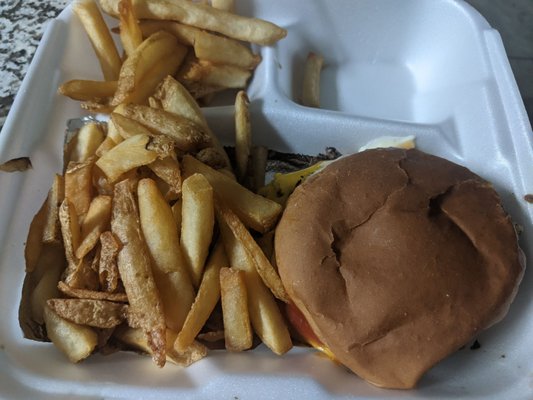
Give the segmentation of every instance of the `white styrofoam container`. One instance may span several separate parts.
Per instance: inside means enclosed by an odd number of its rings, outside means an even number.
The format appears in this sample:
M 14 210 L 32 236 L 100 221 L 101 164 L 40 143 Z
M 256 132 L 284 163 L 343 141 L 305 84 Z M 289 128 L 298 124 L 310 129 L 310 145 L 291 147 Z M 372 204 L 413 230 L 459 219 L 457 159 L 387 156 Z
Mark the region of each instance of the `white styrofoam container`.
M 374 137 L 385 135 L 416 135 L 418 148 L 462 164 L 494 183 L 513 218 L 525 229 L 520 240 L 528 259 L 533 258 L 533 207 L 522 199 L 533 187 L 533 151 L 530 125 L 498 33 L 472 8 L 461 0 L 291 0 L 256 0 L 248 2 L 238 1 L 238 12 L 270 20 L 288 29 L 289 35 L 274 47 L 258 49 L 264 57 L 248 90 L 252 103 L 254 141 L 274 148 L 313 154 L 333 145 L 343 153 L 352 152 Z M 309 349 L 297 348 L 279 358 L 263 347 L 243 354 L 216 352 L 185 370 L 171 365 L 159 370 L 150 359 L 126 352 L 105 357 L 96 355 L 78 365 L 72 365 L 52 345 L 23 340 L 17 316 L 24 271 L 23 249 L 29 223 L 45 197 L 54 173 L 62 170 L 62 145 L 66 120 L 83 115 L 77 103 L 55 94 L 59 82 L 74 78 L 101 79 L 98 64 L 84 32 L 67 8 L 47 29 L 0 136 L 0 163 L 15 157 L 30 156 L 34 169 L 23 173 L 0 174 L 0 398 L 131 398 L 266 399 L 289 398 L 429 398 L 506 399 L 533 398 L 533 275 L 527 270 L 517 297 L 506 319 L 478 337 L 482 347 L 474 352 L 467 346 L 430 370 L 415 391 L 392 391 L 375 388 Z M 309 50 L 321 53 L 327 59 L 321 83 L 322 110 L 301 107 L 293 101 L 299 96 L 303 62 Z M 229 103 L 204 110 L 214 128 L 225 140 L 232 141 L 233 109 Z

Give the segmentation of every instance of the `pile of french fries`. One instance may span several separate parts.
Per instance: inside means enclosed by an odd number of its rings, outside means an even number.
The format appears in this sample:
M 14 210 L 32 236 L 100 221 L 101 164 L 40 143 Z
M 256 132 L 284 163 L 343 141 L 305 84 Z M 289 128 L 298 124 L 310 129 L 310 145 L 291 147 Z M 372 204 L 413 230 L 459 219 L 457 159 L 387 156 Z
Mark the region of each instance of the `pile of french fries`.
M 226 350 L 241 351 L 253 348 L 255 335 L 276 354 L 283 354 L 292 347 L 291 337 L 278 303 L 289 301 L 275 267 L 271 262 L 272 232 L 283 207 L 238 183 L 246 180 L 251 152 L 264 155 L 264 151 L 252 151 L 248 99 L 243 91 L 236 96 L 237 181 L 225 151 L 209 127 L 197 102 L 198 95 L 233 86 L 223 78 L 225 71 L 249 71 L 261 60 L 233 38 L 267 44 L 284 36 L 284 30 L 268 22 L 242 17 L 214 7 L 230 7 L 227 1 L 215 1 L 210 5 L 178 0 L 101 0 L 102 9 L 120 18 L 120 37 L 126 54 L 120 57 L 94 1 L 84 0 L 72 6 L 88 32 L 99 59 L 105 79 L 101 82 L 73 81 L 63 84 L 59 91 L 83 102 L 86 109 L 109 113 L 108 122 L 91 122 L 83 126 L 64 147 L 64 173 L 56 175 L 47 197 L 30 226 L 25 249 L 26 273 L 18 319 L 26 337 L 37 340 L 50 340 L 75 363 L 95 352 L 107 353 L 119 349 L 132 349 L 149 354 L 159 367 L 167 361 L 186 366 L 206 356 L 209 342 L 223 339 Z M 256 172 L 256 187 L 263 181 L 266 155 L 257 163 L 264 170 Z M 189 78 L 199 69 L 202 79 Z M 219 74 L 221 81 L 203 80 Z M 245 54 L 237 57 L 227 49 Z

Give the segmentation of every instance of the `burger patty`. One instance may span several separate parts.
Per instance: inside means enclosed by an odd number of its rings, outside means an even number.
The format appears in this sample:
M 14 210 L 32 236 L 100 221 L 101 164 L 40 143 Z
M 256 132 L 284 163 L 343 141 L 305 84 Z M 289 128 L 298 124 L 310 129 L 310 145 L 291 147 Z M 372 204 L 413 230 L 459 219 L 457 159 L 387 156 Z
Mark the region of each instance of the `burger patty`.
M 503 317 L 512 301 L 523 273 L 523 258 L 511 219 L 503 209 L 498 195 L 491 185 L 467 169 L 451 162 L 416 150 L 375 149 L 342 158 L 307 180 L 292 194 L 276 231 L 275 246 L 279 272 L 288 293 L 317 336 L 338 360 L 364 379 L 376 385 L 391 388 L 411 388 L 430 367 L 471 340 L 478 333 Z

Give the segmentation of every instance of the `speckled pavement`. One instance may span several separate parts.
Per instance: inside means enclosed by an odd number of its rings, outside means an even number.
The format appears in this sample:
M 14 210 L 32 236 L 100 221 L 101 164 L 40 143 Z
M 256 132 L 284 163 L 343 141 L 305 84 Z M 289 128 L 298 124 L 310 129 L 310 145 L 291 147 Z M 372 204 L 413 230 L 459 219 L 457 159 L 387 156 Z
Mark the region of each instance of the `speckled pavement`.
M 0 130 L 3 125 L 15 96 L 25 75 L 48 21 L 56 17 L 66 6 L 71 0 L 53 0 L 49 1 L 33 0 L 0 0 L 0 124 Z

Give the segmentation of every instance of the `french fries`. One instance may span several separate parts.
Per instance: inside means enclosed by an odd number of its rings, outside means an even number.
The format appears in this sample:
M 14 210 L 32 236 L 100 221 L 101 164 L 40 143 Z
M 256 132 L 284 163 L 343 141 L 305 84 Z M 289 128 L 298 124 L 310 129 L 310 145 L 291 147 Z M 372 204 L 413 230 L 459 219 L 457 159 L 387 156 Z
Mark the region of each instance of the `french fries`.
M 275 297 L 287 301 L 280 279 L 248 229 L 261 233 L 272 231 L 283 207 L 249 190 L 236 181 L 231 163 L 215 132 L 211 130 L 196 99 L 229 88 L 244 88 L 261 58 L 243 42 L 271 44 L 283 37 L 287 31 L 268 22 L 233 14 L 233 1 L 201 3 L 178 0 L 101 0 L 102 9 L 119 18 L 120 43 L 124 52 L 121 59 L 94 0 L 81 0 L 72 5 L 94 47 L 104 75 L 102 82 L 79 79 L 64 82 L 57 91 L 81 102 L 82 109 L 109 114 L 108 122 L 88 122 L 63 146 L 64 174 L 55 176 L 50 192 L 30 225 L 25 251 L 26 271 L 18 317 L 26 338 L 53 342 L 73 362 L 81 361 L 96 350 L 105 351 L 117 345 L 146 352 L 160 368 L 168 361 L 185 367 L 207 355 L 207 348 L 201 342 L 224 340 L 228 351 L 244 351 L 253 347 L 254 331 L 277 355 L 286 352 L 293 345 Z M 236 99 L 236 134 L 239 181 L 247 174 L 252 145 L 248 96 L 241 90 Z
M 206 258 L 208 254 L 210 244 L 212 239 L 214 222 L 214 209 L 213 190 L 209 183 L 203 175 L 199 174 L 193 174 L 183 182 L 182 194 L 181 245 L 186 262 L 187 262 L 193 283 L 197 288 L 200 283 Z
M 155 182 L 150 179 L 141 179 L 138 184 L 137 190 L 142 232 L 151 256 L 154 279 L 160 295 L 165 316 L 166 326 L 172 330 L 179 331 L 182 327 L 188 312 L 194 300 L 195 293 L 189 276 L 185 260 L 181 251 L 177 226 L 174 221 L 171 209 L 157 187 Z
M 240 270 L 228 268 L 221 268 L 220 273 L 221 299 L 223 313 L 225 345 L 226 349 L 230 351 L 241 351 L 249 349 L 252 345 L 253 338 L 248 311 L 248 304 L 246 288 L 244 278 L 244 273 Z
M 262 45 L 271 45 L 286 36 L 286 30 L 266 21 L 260 19 L 241 16 L 202 4 L 183 0 L 154 0 L 150 1 L 142 0 L 133 0 L 133 7 L 139 19 L 158 19 L 178 21 L 183 23 L 210 31 L 217 32 L 232 38 Z M 119 0 L 100 0 L 100 5 L 106 13 L 117 16 Z
M 94 0 L 80 0 L 72 4 L 72 8 L 74 13 L 78 16 L 88 35 L 100 63 L 104 77 L 106 81 L 116 81 L 119 75 L 121 61 L 118 52 L 101 14 Z
M 116 183 L 114 192 L 111 225 L 112 231 L 123 245 L 118 254 L 117 264 L 124 287 L 126 291 L 131 309 L 131 313 L 139 319 L 141 327 L 148 337 L 149 346 L 153 352 L 153 358 L 157 365 L 162 367 L 165 362 L 166 341 L 165 336 L 165 320 L 160 297 L 153 276 L 150 258 L 148 251 L 142 237 L 137 205 L 134 198 L 134 186 L 132 181 L 126 180 Z

